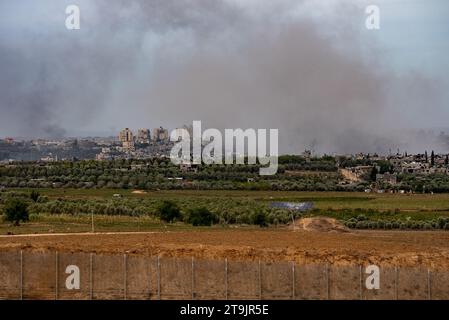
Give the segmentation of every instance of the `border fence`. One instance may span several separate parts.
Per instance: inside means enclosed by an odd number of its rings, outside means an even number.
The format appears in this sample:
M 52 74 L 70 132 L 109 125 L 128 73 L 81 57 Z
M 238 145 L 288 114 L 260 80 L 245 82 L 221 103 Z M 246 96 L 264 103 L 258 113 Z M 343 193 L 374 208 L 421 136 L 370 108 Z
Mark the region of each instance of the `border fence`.
M 345 266 L 312 264 L 304 265 L 286 262 L 207 260 L 191 258 L 153 257 L 132 255 L 56 252 L 14 251 L 0 252 L 0 299 L 140 299 L 222 299 L 361 299 L 365 300 L 382 299 L 449 299 L 449 271 L 433 271 L 417 268 L 379 267 L 379 289 L 371 289 L 366 285 L 367 277 L 365 266 Z M 74 275 L 78 277 L 76 288 L 66 284 Z M 74 265 L 78 274 L 72 273 Z

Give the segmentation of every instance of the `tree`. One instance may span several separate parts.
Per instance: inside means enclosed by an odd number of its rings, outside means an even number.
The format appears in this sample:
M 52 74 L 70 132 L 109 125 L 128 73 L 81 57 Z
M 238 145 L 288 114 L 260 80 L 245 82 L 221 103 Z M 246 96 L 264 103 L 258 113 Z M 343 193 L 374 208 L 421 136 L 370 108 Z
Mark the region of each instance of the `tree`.
M 198 207 L 200 208 L 195 208 L 191 209 L 188 211 L 187 222 L 190 223 L 194 226 L 210 226 L 218 221 L 217 217 L 206 208 L 204 207 Z
M 426 150 L 425 153 L 425 162 L 428 163 L 428 154 Z
M 431 166 L 434 166 L 435 164 L 435 155 L 433 150 L 432 149 L 431 156 Z
M 378 173 L 378 170 L 376 166 L 374 166 L 371 172 L 370 176 L 370 180 L 374 182 L 376 181 L 376 177 Z
M 161 220 L 165 221 L 166 222 L 174 222 L 172 221 L 177 220 L 181 217 L 181 213 L 179 208 L 176 203 L 175 203 L 171 201 L 164 201 L 159 207 L 157 210 L 157 213 Z
M 261 209 L 258 209 L 253 215 L 253 224 L 258 225 L 261 227 L 267 227 L 268 225 L 267 220 L 267 216 L 265 211 Z
M 6 203 L 4 208 L 5 216 L 5 220 L 13 222 L 15 226 L 19 225 L 21 221 L 25 222 L 29 220 L 28 204 L 24 200 L 15 198 L 10 198 L 12 199 L 8 199 Z
M 35 190 L 34 190 L 30 193 L 30 197 L 33 202 L 37 202 L 40 196 L 39 192 Z
M 445 164 L 446 166 L 449 165 L 449 155 L 446 155 L 445 160 Z

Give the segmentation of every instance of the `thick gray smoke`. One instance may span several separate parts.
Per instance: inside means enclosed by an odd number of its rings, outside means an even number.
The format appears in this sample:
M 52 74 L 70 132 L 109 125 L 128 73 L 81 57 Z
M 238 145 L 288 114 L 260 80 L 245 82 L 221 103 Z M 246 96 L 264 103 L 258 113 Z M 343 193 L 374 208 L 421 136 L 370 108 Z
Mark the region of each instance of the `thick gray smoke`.
M 384 60 L 375 40 L 363 32 L 363 6 L 341 5 L 337 14 L 323 18 L 309 18 L 303 8 L 303 1 L 257 1 L 243 6 L 229 0 L 189 0 L 77 1 L 81 11 L 81 31 L 65 30 L 65 1 L 29 1 L 30 8 L 12 4 L 0 4 L 0 54 L 0 127 L 1 135 L 58 136 L 79 130 L 106 131 L 110 129 L 165 126 L 173 127 L 199 120 L 209 127 L 226 128 L 279 128 L 281 152 L 297 153 L 308 147 L 325 153 L 385 152 L 399 148 L 410 152 L 433 148 L 443 150 L 425 135 L 409 136 L 410 129 L 430 126 L 442 107 L 442 88 L 437 81 L 418 73 L 398 76 Z M 360 23 L 349 22 L 343 17 L 360 15 Z M 5 15 L 18 15 L 15 20 L 8 19 Z M 435 114 L 427 112 L 431 105 Z

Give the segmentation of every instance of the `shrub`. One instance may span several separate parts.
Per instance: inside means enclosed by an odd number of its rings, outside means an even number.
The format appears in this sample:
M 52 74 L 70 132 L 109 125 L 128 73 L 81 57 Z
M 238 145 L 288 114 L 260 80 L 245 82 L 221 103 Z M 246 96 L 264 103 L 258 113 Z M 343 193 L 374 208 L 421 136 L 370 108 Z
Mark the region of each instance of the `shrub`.
M 445 217 L 438 217 L 437 221 L 439 226 L 439 228 L 445 228 L 445 225 L 448 223 L 448 219 Z
M 210 226 L 218 221 L 217 217 L 206 208 L 204 207 L 200 207 L 198 208 L 194 208 L 189 210 L 187 216 L 187 222 L 193 225 L 194 226 Z
M 364 221 L 361 221 L 357 222 L 355 227 L 358 229 L 362 229 L 366 228 L 366 222 Z
M 181 215 L 180 209 L 179 208 L 176 203 L 175 203 L 171 201 L 165 201 L 158 207 L 157 212 L 157 214 L 161 220 L 165 221 L 166 222 L 172 222 L 176 220 L 180 219 Z
M 34 213 L 30 213 L 29 217 L 29 221 L 38 221 L 39 217 L 39 215 Z
M 357 219 L 356 219 L 352 217 L 353 218 L 351 218 L 346 222 L 351 223 L 355 223 L 353 224 L 357 223 Z
M 350 220 L 344 222 L 345 226 L 352 229 L 356 227 L 356 223 Z
M 20 222 L 21 221 L 25 222 L 29 220 L 28 204 L 23 200 L 15 198 L 10 198 L 12 199 L 8 199 L 6 203 L 4 208 L 5 218 L 6 221 L 10 221 L 14 223 L 14 225 L 19 226 Z
M 40 203 L 44 203 L 49 202 L 49 198 L 46 196 L 39 196 L 37 202 Z
M 423 225 L 423 229 L 427 230 L 431 230 L 432 229 L 432 225 L 429 223 L 424 223 Z
M 37 191 L 36 190 L 32 190 L 30 194 L 30 197 L 33 202 L 38 202 L 40 195 L 41 194 Z
M 251 217 L 246 211 L 245 213 L 244 213 L 237 215 L 236 219 L 236 223 L 241 224 L 250 224 L 252 222 Z
M 267 227 L 268 225 L 267 220 L 267 216 L 265 211 L 261 209 L 259 209 L 254 212 L 252 219 L 253 224 L 258 225 L 261 227 Z

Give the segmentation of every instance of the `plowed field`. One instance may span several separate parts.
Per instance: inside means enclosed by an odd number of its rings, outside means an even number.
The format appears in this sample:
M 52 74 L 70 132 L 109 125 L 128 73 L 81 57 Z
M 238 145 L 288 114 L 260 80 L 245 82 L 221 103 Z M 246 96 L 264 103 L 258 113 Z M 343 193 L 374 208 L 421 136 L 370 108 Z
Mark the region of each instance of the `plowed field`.
M 79 234 L 66 234 L 15 236 L 0 236 L 0 250 L 14 250 L 18 249 L 35 250 L 53 250 L 74 252 L 123 253 L 143 255 L 181 257 L 192 257 L 208 259 L 219 259 L 226 258 L 234 260 L 293 261 L 300 263 L 331 263 L 339 265 L 354 264 L 370 264 L 426 267 L 432 269 L 449 269 L 449 232 L 439 231 L 354 231 L 347 233 L 333 233 L 302 231 L 292 231 L 287 229 L 243 230 L 236 229 L 208 230 L 177 232 Z

